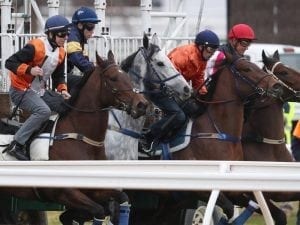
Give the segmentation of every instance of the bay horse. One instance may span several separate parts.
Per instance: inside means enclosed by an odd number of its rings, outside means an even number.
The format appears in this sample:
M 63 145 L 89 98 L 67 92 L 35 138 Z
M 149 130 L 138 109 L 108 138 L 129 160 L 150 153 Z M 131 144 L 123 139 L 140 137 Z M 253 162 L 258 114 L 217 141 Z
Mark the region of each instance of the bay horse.
M 116 63 L 112 51 L 108 51 L 107 59 L 103 59 L 96 53 L 97 66 L 91 74 L 85 74 L 77 88 L 77 92 L 73 92 L 71 99 L 66 104 L 69 110 L 66 114 L 59 118 L 56 128 L 55 137 L 72 133 L 77 134 L 83 138 L 55 140 L 53 144 L 50 148 L 50 160 L 106 160 L 104 145 L 104 141 L 108 120 L 108 108 L 114 107 L 125 111 L 135 119 L 145 114 L 148 103 L 144 97 L 136 92 L 131 83 L 129 76 L 123 71 L 119 67 Z M 2 192 L 18 197 L 36 200 L 43 200 L 49 202 L 53 202 L 65 205 L 67 209 L 60 217 L 62 224 L 67 225 L 73 224 L 73 218 L 82 225 L 85 219 L 91 218 L 104 219 L 109 212 L 108 208 L 111 208 L 110 199 L 113 198 L 117 202 L 113 205 L 112 220 L 114 224 L 118 224 L 118 216 L 119 204 L 128 201 L 127 195 L 123 192 L 119 190 L 98 190 L 86 189 L 64 188 L 22 188 L 10 187 L 8 188 L 1 188 Z M 84 139 L 90 139 L 86 143 Z
M 172 158 L 176 160 L 243 160 L 243 154 L 241 142 L 241 136 L 243 124 L 244 108 L 244 103 L 253 98 L 257 98 L 267 92 L 277 96 L 281 94 L 281 87 L 279 87 L 276 79 L 262 70 L 257 66 L 244 58 L 236 58 L 228 53 L 226 53 L 227 62 L 220 69 L 217 73 L 212 76 L 207 84 L 209 93 L 198 100 L 205 104 L 207 108 L 203 114 L 195 119 L 193 124 L 190 143 L 183 149 L 177 152 L 172 152 Z M 125 70 L 129 71 L 140 67 L 141 65 L 135 64 L 134 58 L 126 58 L 124 65 L 129 66 Z M 122 142 L 123 147 L 126 147 L 128 152 L 138 158 L 137 148 L 133 148 L 126 145 L 126 142 Z M 147 224 L 155 219 L 153 214 L 145 220 Z M 144 214 L 136 220 L 138 224 L 138 219 L 145 219 Z M 163 215 L 169 220 L 174 217 Z M 160 155 L 152 158 L 159 159 Z M 137 126 L 137 124 L 131 123 L 132 126 Z M 131 127 L 128 129 L 136 129 L 136 127 Z M 172 213 L 174 216 L 174 211 L 169 209 Z M 127 126 L 130 123 L 124 122 Z M 118 123 L 123 124 L 123 120 Z M 227 212 L 227 213 L 232 215 L 232 212 Z M 204 193 L 201 193 L 201 199 Z M 163 220 L 155 220 L 160 222 Z
M 294 101 L 299 102 L 300 78 L 300 72 L 299 72 L 280 62 L 278 51 L 275 51 L 272 57 L 268 57 L 263 50 L 262 55 L 262 60 L 264 64 L 264 68 L 268 73 L 273 74 L 282 82 L 283 82 L 285 87 L 281 99 L 266 107 L 260 106 L 259 103 L 249 107 L 251 108 L 243 127 L 243 139 L 242 143 L 244 155 L 244 159 L 248 161 L 270 161 L 293 162 L 294 160 L 290 152 L 286 147 L 284 127 L 283 104 L 289 101 Z M 287 223 L 286 217 L 285 213 L 274 205 L 270 200 L 277 201 L 296 201 L 300 199 L 299 193 L 264 193 L 267 202 L 276 225 L 282 225 Z

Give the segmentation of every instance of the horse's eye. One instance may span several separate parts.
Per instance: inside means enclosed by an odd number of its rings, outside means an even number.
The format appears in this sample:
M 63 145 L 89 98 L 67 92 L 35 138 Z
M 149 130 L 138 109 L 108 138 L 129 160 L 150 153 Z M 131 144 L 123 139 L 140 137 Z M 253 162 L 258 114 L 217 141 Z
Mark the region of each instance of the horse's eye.
M 109 79 L 110 81 L 115 82 L 117 81 L 117 76 L 111 76 Z
M 164 63 L 160 61 L 156 63 L 158 64 L 157 65 L 161 67 L 164 66 Z
M 249 68 L 244 68 L 243 71 L 246 72 L 250 72 L 252 70 Z
M 280 71 L 282 72 L 278 72 L 279 77 L 280 76 L 284 76 L 288 75 L 288 72 L 286 71 Z

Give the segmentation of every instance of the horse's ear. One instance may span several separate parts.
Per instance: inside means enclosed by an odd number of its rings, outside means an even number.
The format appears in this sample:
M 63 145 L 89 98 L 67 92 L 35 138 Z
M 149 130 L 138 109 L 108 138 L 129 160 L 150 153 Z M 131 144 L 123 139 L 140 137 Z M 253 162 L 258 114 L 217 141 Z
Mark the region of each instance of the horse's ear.
M 267 58 L 266 54 L 264 50 L 262 50 L 262 61 L 265 62 Z
M 160 41 L 161 43 L 160 39 L 159 39 L 157 34 L 155 33 L 154 33 L 151 40 L 151 43 L 158 46 L 159 47 L 161 47 L 161 44 Z
M 103 59 L 99 56 L 98 52 L 96 50 L 96 60 L 98 65 L 101 65 L 103 63 Z
M 114 54 L 113 54 L 112 50 L 109 50 L 108 53 L 108 60 L 111 62 L 115 62 Z
M 273 55 L 273 58 L 279 61 L 280 59 L 279 53 L 278 50 L 276 50 Z
M 143 44 L 144 48 L 148 49 L 149 45 L 149 39 L 146 33 L 144 33 L 143 40 Z

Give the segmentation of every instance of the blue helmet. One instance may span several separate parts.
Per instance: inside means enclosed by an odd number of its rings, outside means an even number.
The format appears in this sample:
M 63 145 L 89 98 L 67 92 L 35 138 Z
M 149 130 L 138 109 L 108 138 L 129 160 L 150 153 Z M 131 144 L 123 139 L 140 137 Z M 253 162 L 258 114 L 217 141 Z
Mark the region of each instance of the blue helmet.
M 45 22 L 44 32 L 46 33 L 50 32 L 54 32 L 67 31 L 71 24 L 65 17 L 59 15 L 55 15 L 47 19 L 46 24 Z
M 196 35 L 195 42 L 198 45 L 206 45 L 211 46 L 216 48 L 217 47 L 221 44 L 220 43 L 218 36 L 215 33 L 210 30 L 205 30 L 200 32 Z
M 95 23 L 95 24 L 101 21 L 102 20 L 98 19 L 97 15 L 93 9 L 86 7 L 82 7 L 78 9 L 77 9 L 73 15 L 72 18 L 72 23 L 76 23 L 75 24 L 80 22 L 85 23 Z

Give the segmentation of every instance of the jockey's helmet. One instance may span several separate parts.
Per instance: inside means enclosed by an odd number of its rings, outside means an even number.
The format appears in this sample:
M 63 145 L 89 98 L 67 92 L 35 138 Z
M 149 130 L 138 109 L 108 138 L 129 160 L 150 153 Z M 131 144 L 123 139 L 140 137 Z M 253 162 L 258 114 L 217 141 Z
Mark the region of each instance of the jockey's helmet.
M 195 43 L 196 45 L 200 45 L 209 46 L 215 48 L 219 48 L 217 47 L 221 44 L 220 43 L 218 36 L 212 31 L 207 29 L 205 30 L 200 32 L 196 35 L 195 39 Z
M 50 32 L 56 33 L 61 32 L 68 32 L 68 30 L 71 24 L 66 18 L 60 15 L 56 15 L 47 19 L 46 23 L 45 24 L 44 31 L 47 35 Z
M 240 39 L 255 40 L 255 34 L 253 30 L 249 25 L 245 24 L 237 24 L 233 26 L 229 32 L 228 37 L 230 39 Z
M 92 23 L 96 24 L 101 21 L 98 17 L 94 10 L 90 8 L 86 7 L 82 7 L 78 9 L 77 9 L 73 15 L 72 18 L 72 23 L 76 24 L 80 22 L 83 23 Z

